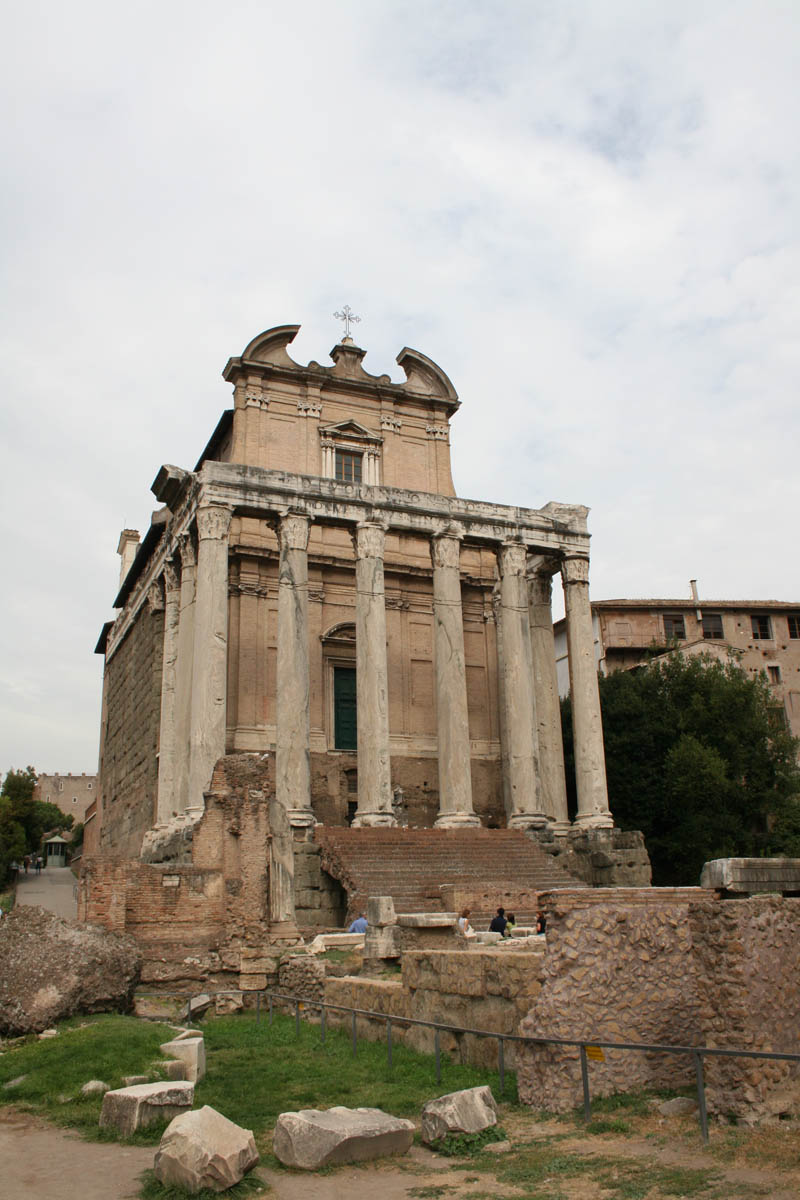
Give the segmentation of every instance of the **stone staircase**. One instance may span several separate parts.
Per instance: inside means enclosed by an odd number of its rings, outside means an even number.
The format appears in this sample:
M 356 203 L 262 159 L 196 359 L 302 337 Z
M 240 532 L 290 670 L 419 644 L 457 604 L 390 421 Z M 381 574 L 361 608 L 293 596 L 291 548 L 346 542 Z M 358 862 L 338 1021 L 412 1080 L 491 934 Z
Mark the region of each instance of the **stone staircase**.
M 479 829 L 453 830 L 394 828 L 350 828 L 317 826 L 315 832 L 323 870 L 340 882 L 348 896 L 348 919 L 365 908 L 369 895 L 392 895 L 397 913 L 458 911 L 467 904 L 472 908 L 471 922 L 476 929 L 486 927 L 498 904 L 515 913 L 518 925 L 534 922 L 540 893 L 558 888 L 578 888 L 587 886 L 563 870 L 538 844 L 520 831 Z

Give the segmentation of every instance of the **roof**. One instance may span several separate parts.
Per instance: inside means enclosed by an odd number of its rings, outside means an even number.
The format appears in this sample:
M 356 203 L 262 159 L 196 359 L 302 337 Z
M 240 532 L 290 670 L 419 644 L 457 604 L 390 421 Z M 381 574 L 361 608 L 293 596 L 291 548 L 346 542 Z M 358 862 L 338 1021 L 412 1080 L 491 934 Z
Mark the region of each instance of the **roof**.
M 786 610 L 800 610 L 800 601 L 756 600 L 749 599 L 741 600 L 696 599 L 683 597 L 678 599 L 670 598 L 649 598 L 635 599 L 625 598 L 606 600 L 591 600 L 592 609 L 614 609 L 618 608 L 637 609 L 650 609 L 655 608 L 668 610 L 679 609 L 712 609 L 762 611 L 767 609 Z

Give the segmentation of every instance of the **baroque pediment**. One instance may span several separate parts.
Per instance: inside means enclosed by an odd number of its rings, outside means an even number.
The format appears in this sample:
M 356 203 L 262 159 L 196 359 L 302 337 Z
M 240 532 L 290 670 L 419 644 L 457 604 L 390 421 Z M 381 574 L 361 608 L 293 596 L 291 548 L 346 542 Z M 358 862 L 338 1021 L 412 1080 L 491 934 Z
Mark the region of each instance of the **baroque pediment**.
M 373 432 L 354 420 L 348 420 L 339 423 L 320 426 L 320 436 L 324 437 L 361 442 L 374 442 L 378 443 L 383 441 L 381 436 Z

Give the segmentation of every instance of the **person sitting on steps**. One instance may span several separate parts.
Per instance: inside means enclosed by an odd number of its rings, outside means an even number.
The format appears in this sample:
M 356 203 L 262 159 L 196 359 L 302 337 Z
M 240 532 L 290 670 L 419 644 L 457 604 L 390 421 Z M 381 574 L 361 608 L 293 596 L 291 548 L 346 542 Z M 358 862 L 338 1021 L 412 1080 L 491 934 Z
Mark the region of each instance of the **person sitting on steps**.
M 497 932 L 504 936 L 507 923 L 505 916 L 505 911 L 502 906 L 497 909 L 496 915 L 492 919 L 489 928 L 489 932 Z

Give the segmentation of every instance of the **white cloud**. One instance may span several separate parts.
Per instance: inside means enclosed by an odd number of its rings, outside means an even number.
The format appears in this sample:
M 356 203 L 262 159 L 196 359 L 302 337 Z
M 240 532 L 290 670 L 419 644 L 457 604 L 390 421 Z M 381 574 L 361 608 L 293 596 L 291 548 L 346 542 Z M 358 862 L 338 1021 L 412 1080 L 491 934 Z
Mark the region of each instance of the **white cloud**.
M 81 0 L 8 7 L 4 98 L 2 224 L 7 313 L 2 334 L 4 464 L 0 518 L 7 567 L 2 595 L 2 768 L 31 761 L 51 769 L 91 770 L 96 756 L 100 661 L 90 655 L 117 586 L 117 531 L 149 521 L 149 483 L 164 460 L 192 466 L 230 395 L 219 370 L 259 329 L 293 320 L 304 325 L 293 348 L 298 360 L 323 359 L 338 335 L 332 311 L 347 301 L 365 318 L 358 330 L 370 370 L 400 376 L 393 357 L 407 343 L 442 363 L 464 400 L 453 430 L 454 475 L 461 494 L 528 505 L 559 499 L 592 505 L 594 595 L 683 594 L 695 575 L 705 596 L 800 598 L 794 543 L 797 503 L 798 145 L 794 136 L 799 13 L 794 3 L 521 2 L 301 3 L 143 3 L 126 12 Z

